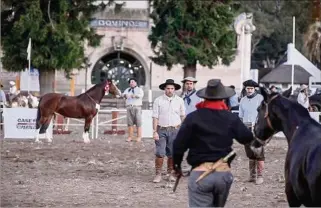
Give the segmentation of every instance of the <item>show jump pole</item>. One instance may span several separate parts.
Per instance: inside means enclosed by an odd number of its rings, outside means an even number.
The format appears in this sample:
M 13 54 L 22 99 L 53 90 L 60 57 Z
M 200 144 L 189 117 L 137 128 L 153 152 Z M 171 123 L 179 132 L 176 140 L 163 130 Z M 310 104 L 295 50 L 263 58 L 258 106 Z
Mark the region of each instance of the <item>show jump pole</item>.
M 28 67 L 28 95 L 29 93 L 30 86 L 30 82 L 31 66 L 31 38 L 29 38 L 29 41 L 27 49 L 27 53 Z

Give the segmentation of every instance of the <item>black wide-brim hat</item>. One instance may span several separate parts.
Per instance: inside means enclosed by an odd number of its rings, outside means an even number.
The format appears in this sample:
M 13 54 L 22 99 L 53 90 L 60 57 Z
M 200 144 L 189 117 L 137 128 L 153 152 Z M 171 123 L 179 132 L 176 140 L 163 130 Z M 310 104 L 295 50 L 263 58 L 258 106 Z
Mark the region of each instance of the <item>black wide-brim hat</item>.
M 201 89 L 196 92 L 196 95 L 201 98 L 209 100 L 217 100 L 226 99 L 234 95 L 235 95 L 235 90 L 222 84 L 220 79 L 212 79 L 208 81 L 207 86 L 206 88 Z
M 129 79 L 128 82 L 129 84 L 131 80 L 134 80 L 137 84 L 137 79 L 133 77 Z
M 258 83 L 252 80 L 246 80 L 248 81 L 244 81 L 243 84 L 244 87 L 259 87 Z
M 166 82 L 160 85 L 159 86 L 160 89 L 163 90 L 165 89 L 167 85 L 174 85 L 175 90 L 177 90 L 181 89 L 181 86 L 179 84 L 175 83 L 173 79 L 168 79 L 165 81 Z

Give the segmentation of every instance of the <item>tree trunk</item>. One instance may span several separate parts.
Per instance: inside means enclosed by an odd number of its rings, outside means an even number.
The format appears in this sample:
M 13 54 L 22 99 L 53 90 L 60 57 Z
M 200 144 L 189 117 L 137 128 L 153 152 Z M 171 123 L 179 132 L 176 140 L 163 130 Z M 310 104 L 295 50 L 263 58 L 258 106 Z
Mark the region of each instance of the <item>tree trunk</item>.
M 39 78 L 40 90 L 40 94 L 41 96 L 47 93 L 55 92 L 54 81 L 55 83 L 55 70 L 44 71 L 40 70 L 39 70 Z
M 194 77 L 195 79 L 196 75 L 196 62 L 195 64 L 191 64 L 183 67 L 184 71 L 184 78 L 187 77 Z

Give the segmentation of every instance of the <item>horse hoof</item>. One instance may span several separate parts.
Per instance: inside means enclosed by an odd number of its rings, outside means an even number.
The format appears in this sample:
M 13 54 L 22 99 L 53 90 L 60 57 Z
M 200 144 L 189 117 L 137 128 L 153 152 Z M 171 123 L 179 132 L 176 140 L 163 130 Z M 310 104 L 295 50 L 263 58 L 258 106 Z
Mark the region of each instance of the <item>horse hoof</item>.
M 86 144 L 89 144 L 90 142 L 90 140 L 84 140 L 85 145 Z
M 52 139 L 48 139 L 48 141 L 47 139 L 48 143 L 52 143 Z
M 35 140 L 35 143 L 43 143 L 39 140 Z

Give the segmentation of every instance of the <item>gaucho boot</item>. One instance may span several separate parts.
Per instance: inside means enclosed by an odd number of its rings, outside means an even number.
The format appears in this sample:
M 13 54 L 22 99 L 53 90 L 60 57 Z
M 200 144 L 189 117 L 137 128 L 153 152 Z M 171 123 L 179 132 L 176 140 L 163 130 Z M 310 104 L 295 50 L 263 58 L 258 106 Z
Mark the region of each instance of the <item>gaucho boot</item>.
M 160 157 L 156 157 L 155 160 L 155 168 L 156 174 L 154 179 L 153 180 L 154 183 L 159 183 L 162 179 L 161 173 L 162 169 L 163 163 L 164 158 Z
M 141 127 L 137 127 L 137 140 L 135 141 L 140 142 L 141 142 L 142 134 L 142 128 Z
M 257 166 L 256 162 L 258 161 L 254 160 L 251 160 L 250 158 L 249 163 L 249 171 L 250 175 L 248 181 L 249 182 L 255 182 L 256 180 L 256 164 Z
M 168 181 L 172 182 L 176 181 L 176 179 L 173 175 L 174 164 L 173 163 L 173 158 L 169 157 L 168 156 L 167 163 L 167 171 Z
M 257 161 L 257 175 L 256 184 L 258 185 L 263 183 L 264 182 L 263 175 L 264 165 L 264 161 Z
M 130 142 L 131 142 L 133 137 L 134 130 L 133 126 L 128 126 L 128 139 L 125 141 Z

